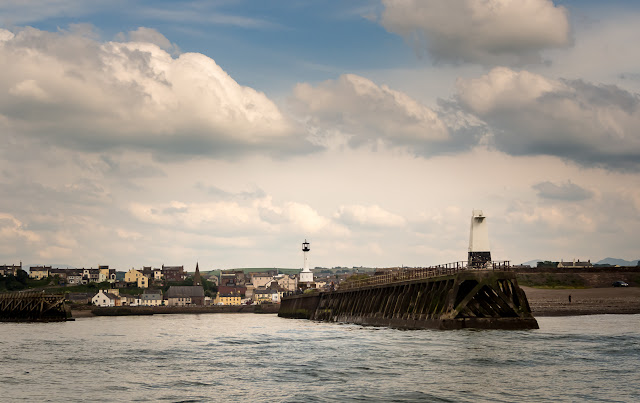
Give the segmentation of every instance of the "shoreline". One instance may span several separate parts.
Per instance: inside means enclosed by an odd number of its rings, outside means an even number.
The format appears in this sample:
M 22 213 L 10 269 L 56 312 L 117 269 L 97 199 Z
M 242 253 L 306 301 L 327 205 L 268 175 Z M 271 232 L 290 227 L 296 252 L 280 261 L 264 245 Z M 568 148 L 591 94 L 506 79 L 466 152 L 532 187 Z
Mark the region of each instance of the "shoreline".
M 139 306 L 97 307 L 93 306 L 71 307 L 72 318 L 87 318 L 103 316 L 137 316 L 160 315 L 183 314 L 200 314 L 223 313 L 247 313 L 264 314 L 277 313 L 280 305 L 268 304 L 261 305 L 235 305 L 213 306 L 155 306 L 151 307 L 145 306 Z
M 534 317 L 565 316 L 571 316 L 605 314 L 640 314 L 640 287 L 619 287 L 575 289 L 544 289 L 521 286 L 526 295 Z M 568 301 L 571 295 L 571 302 Z
M 617 287 L 576 289 L 545 289 L 521 286 L 526 295 L 534 317 L 548 317 L 611 314 L 640 314 L 640 287 L 616 288 Z M 85 306 L 80 309 L 71 309 L 72 318 L 87 318 L 101 316 L 118 316 L 164 314 L 198 314 L 221 313 L 277 313 L 279 306 L 263 307 L 259 312 L 255 312 L 255 306 L 220 306 L 198 307 L 132 307 L 100 308 Z M 571 302 L 569 302 L 569 295 L 571 295 Z

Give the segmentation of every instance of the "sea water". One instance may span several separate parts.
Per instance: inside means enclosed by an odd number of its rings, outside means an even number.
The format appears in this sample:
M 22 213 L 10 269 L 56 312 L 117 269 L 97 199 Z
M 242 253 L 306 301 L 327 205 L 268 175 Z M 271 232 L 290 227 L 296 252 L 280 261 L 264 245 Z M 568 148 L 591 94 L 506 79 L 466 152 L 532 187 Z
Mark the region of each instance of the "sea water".
M 82 318 L 73 322 L 28 324 L 0 323 L 0 401 L 105 402 L 138 401 L 205 402 L 314 402 L 345 401 L 419 402 L 426 401 L 457 402 L 502 402 L 579 401 L 640 402 L 640 315 L 604 315 L 552 318 L 538 318 L 540 329 L 527 331 L 473 330 L 444 331 L 430 330 L 402 330 L 279 318 L 275 315 L 243 314 L 204 314 Z

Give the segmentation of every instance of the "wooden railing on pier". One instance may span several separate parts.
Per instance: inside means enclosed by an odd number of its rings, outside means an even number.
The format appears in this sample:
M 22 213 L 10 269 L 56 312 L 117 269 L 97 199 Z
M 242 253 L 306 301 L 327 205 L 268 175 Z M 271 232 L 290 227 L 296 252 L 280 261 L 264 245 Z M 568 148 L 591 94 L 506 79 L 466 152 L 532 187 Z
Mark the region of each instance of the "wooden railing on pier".
M 370 286 L 388 284 L 418 279 L 422 279 L 455 274 L 462 271 L 475 270 L 490 270 L 511 271 L 510 261 L 497 261 L 491 262 L 484 266 L 480 267 L 469 266 L 467 261 L 459 261 L 451 263 L 422 268 L 407 268 L 402 270 L 374 276 L 364 279 L 352 281 L 345 281 L 338 286 L 338 290 L 355 289 Z

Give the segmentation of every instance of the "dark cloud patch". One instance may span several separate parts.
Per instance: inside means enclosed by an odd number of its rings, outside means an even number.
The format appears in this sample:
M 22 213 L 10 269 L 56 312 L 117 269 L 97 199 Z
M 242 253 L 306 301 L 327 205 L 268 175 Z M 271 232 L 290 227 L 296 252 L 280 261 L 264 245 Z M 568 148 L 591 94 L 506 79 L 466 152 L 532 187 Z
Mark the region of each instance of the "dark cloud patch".
M 252 191 L 235 192 L 229 192 L 219 188 L 215 186 L 208 186 L 200 182 L 198 182 L 195 186 L 196 189 L 203 191 L 207 194 L 211 196 L 216 200 L 229 201 L 251 201 L 256 199 L 260 199 L 266 197 L 265 191 L 259 188 Z
M 517 72 L 506 68 L 496 68 L 481 78 L 469 80 L 458 80 L 458 101 L 464 110 L 477 116 L 486 122 L 491 131 L 493 144 L 497 149 L 513 155 L 552 155 L 572 161 L 587 167 L 601 167 L 614 170 L 631 171 L 640 171 L 640 96 L 613 85 L 598 85 L 579 80 L 552 80 L 524 71 Z
M 547 181 L 534 185 L 533 187 L 537 192 L 538 197 L 545 199 L 568 201 L 582 201 L 590 199 L 593 197 L 593 192 L 571 182 L 571 181 L 561 184 L 557 184 Z
M 146 165 L 135 162 L 124 162 L 117 158 L 103 153 L 99 158 L 105 165 L 105 174 L 115 177 L 128 179 L 141 178 L 166 177 L 166 173 L 158 167 L 150 165 Z
M 46 212 L 56 212 L 72 208 L 76 211 L 88 211 L 98 207 L 104 207 L 112 204 L 112 196 L 108 190 L 94 181 L 87 178 L 78 178 L 73 183 L 62 186 L 45 185 L 40 183 L 18 180 L 8 183 L 0 183 L 0 189 L 5 196 L 0 199 L 0 209 L 26 211 L 33 213 Z
M 188 208 L 186 206 L 182 207 L 176 207 L 173 206 L 162 209 L 162 211 L 159 211 L 159 214 L 164 215 L 174 215 L 183 214 L 188 212 Z

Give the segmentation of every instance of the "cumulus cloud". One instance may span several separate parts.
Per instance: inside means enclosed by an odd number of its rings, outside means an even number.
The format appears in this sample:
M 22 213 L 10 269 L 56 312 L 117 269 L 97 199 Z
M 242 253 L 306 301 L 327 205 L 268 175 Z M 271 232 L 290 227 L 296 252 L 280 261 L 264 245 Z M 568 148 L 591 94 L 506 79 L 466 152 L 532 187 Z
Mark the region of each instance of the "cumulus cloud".
M 366 78 L 351 74 L 341 75 L 337 80 L 329 80 L 314 86 L 306 83 L 298 84 L 294 89 L 291 104 L 296 113 L 306 118 L 310 126 L 324 130 L 338 130 L 351 136 L 351 143 L 355 145 L 372 142 L 381 141 L 394 145 L 425 147 L 429 145 L 436 147 L 450 139 L 447 128 L 436 112 L 403 93 L 392 89 L 385 85 L 379 86 Z
M 365 206 L 359 205 L 348 205 L 346 206 L 340 206 L 338 211 L 335 215 L 336 219 L 348 225 L 354 225 L 366 227 L 390 228 L 397 227 L 402 227 L 405 223 L 405 218 L 387 211 L 376 205 Z
M 278 232 L 295 230 L 310 234 L 314 234 L 319 232 L 340 235 L 348 235 L 348 230 L 328 217 L 324 216 L 307 204 L 296 202 L 286 202 L 280 205 L 273 205 L 270 196 L 243 203 L 232 201 L 223 201 L 202 203 L 175 201 L 167 203 L 131 203 L 128 210 L 138 221 L 166 228 L 178 228 L 182 231 L 197 233 L 234 234 L 248 231 L 257 232 Z
M 527 203 L 519 202 L 514 201 L 505 213 L 504 220 L 507 224 L 520 228 L 535 228 L 538 230 L 553 230 L 556 237 L 566 238 L 566 231 L 577 228 L 585 232 L 595 232 L 598 228 L 598 217 L 595 217 L 586 210 L 568 204 L 548 206 L 540 206 Z
M 39 240 L 40 238 L 38 234 L 28 230 L 24 227 L 23 223 L 11 214 L 0 212 L 0 238 L 3 244 L 13 241 L 16 237 L 28 242 L 34 242 Z
M 556 184 L 548 181 L 544 181 L 532 186 L 538 193 L 538 197 L 545 199 L 571 201 L 580 201 L 587 200 L 593 197 L 593 192 L 569 181 L 566 183 L 560 184 Z
M 310 148 L 309 144 L 297 134 L 294 126 L 265 94 L 237 83 L 209 57 L 195 53 L 185 53 L 175 58 L 161 48 L 173 46 L 160 34 L 153 30 L 140 28 L 129 36 L 136 42 L 98 42 L 88 35 L 64 31 L 53 33 L 27 28 L 14 33 L 0 29 L 0 71 L 0 94 L 0 121 L 4 132 L 39 138 L 51 143 L 84 150 L 99 150 L 121 147 L 137 148 L 167 155 L 194 154 L 218 157 L 241 154 L 248 151 L 275 152 L 299 152 Z
M 418 48 L 426 48 L 436 61 L 480 63 L 486 65 L 509 65 L 540 61 L 539 52 L 544 49 L 569 46 L 570 42 L 570 28 L 566 8 L 556 6 L 549 0 L 384 0 L 384 9 L 380 22 L 388 31 L 396 33 L 412 41 Z
M 492 127 L 496 148 L 515 155 L 544 154 L 565 158 L 587 166 L 597 165 L 615 169 L 631 169 L 636 170 L 640 168 L 640 134 L 637 129 L 640 125 L 640 97 L 613 85 L 597 85 L 578 80 L 553 80 L 525 71 L 516 71 L 503 67 L 495 68 L 482 77 L 474 79 L 457 79 L 457 96 L 462 106 L 468 111 L 477 115 Z
M 205 231 L 214 229 L 220 232 L 225 232 L 240 228 L 247 228 L 253 225 L 258 225 L 260 221 L 251 209 L 232 202 L 194 203 L 186 203 L 178 201 L 173 201 L 168 203 L 149 204 L 135 203 L 130 204 L 130 211 L 134 217 L 143 222 L 165 226 L 179 227 L 183 230 L 201 230 Z
M 38 84 L 35 80 L 25 80 L 16 84 L 9 89 L 9 94 L 17 97 L 22 98 L 29 100 L 30 99 L 35 101 L 46 102 L 51 100 L 51 98 Z
M 166 37 L 156 30 L 152 28 L 140 27 L 137 30 L 128 32 L 128 34 L 121 33 L 117 37 L 123 41 L 128 40 L 132 42 L 151 43 L 172 54 L 179 54 L 181 49 L 175 44 L 170 42 Z

